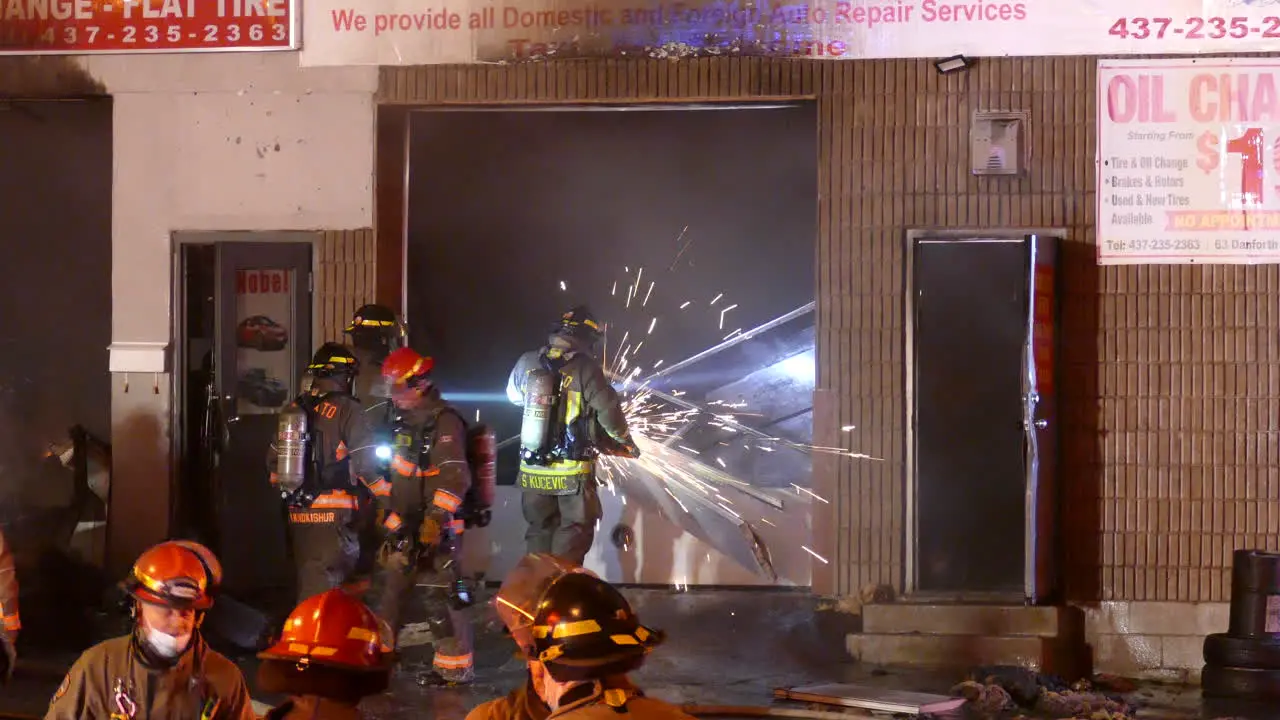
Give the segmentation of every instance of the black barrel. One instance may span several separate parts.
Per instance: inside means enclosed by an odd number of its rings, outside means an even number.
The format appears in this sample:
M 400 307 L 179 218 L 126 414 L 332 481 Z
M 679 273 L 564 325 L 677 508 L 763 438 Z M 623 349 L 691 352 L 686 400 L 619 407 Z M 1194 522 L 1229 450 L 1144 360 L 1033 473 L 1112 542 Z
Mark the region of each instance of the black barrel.
M 1229 613 L 1229 626 L 1228 635 L 1239 638 L 1261 638 L 1280 637 L 1280 554 L 1241 548 L 1233 553 L 1232 586 Z

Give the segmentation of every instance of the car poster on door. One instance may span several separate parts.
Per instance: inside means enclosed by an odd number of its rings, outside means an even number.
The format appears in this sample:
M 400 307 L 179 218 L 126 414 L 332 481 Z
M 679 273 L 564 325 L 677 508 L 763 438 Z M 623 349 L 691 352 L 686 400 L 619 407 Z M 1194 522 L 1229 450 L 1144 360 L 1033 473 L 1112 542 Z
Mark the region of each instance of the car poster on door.
M 297 394 L 292 345 L 292 270 L 270 269 L 237 270 L 236 281 L 236 315 L 235 340 L 237 351 L 235 394 L 238 414 L 263 414 L 277 412 Z

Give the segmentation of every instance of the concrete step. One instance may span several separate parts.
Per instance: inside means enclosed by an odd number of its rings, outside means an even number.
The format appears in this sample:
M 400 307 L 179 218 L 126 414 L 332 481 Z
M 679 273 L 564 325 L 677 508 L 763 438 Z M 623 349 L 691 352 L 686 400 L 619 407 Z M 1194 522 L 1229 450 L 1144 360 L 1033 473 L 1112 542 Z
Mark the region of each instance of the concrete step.
M 1053 638 L 1034 636 L 1006 636 L 943 634 L 861 634 L 849 634 L 846 638 L 846 649 L 855 660 L 872 665 L 904 665 L 964 670 L 983 665 L 1013 665 L 1058 675 L 1070 680 L 1090 676 L 1090 654 L 1082 638 Z
M 875 635 L 945 635 L 1048 638 L 1059 637 L 1082 637 L 1084 629 L 1084 614 L 1079 608 L 1067 606 L 974 605 L 899 602 L 890 604 L 868 604 L 863 607 L 863 633 Z

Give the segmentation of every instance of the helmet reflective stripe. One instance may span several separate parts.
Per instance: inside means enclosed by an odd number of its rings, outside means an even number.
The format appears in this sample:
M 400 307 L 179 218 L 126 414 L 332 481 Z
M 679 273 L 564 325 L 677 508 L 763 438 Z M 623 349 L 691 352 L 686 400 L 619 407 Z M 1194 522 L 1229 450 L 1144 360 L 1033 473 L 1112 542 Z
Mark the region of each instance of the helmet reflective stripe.
M 420 371 L 424 363 L 425 358 L 419 358 L 409 370 L 401 374 L 397 379 L 397 381 L 404 381 L 419 374 Z
M 138 580 L 145 588 L 158 595 L 165 596 L 181 600 L 192 600 L 201 596 L 202 590 L 199 581 L 191 578 L 178 578 L 165 582 L 151 576 L 139 570 L 135 573 Z

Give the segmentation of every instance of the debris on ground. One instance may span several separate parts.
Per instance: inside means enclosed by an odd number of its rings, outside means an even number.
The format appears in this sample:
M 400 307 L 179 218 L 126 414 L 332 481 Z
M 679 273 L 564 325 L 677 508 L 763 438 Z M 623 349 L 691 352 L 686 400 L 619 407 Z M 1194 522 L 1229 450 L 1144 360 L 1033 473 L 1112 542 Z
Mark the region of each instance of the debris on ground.
M 1131 720 L 1136 712 L 1135 706 L 1113 690 L 1118 684 L 1109 676 L 1096 684 L 1088 680 L 1081 680 L 1070 686 L 1058 677 L 1013 666 L 983 666 L 970 671 L 968 678 L 951 689 L 953 695 L 965 697 L 972 712 L 981 715 L 992 716 L 1018 710 L 1043 718 L 1093 720 Z

